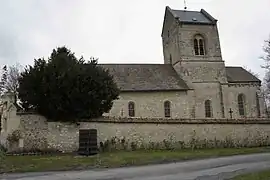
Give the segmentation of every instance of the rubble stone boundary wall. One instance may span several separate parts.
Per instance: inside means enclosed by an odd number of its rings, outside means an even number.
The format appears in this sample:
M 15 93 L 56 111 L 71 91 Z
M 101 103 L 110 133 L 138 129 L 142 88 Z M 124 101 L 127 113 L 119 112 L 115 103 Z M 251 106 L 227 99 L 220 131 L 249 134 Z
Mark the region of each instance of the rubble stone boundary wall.
M 227 141 L 229 138 L 233 143 L 244 144 L 251 146 L 258 146 L 262 142 L 270 145 L 270 121 L 266 119 L 166 119 L 144 118 L 127 118 L 105 117 L 97 119 L 93 119 L 89 122 L 83 121 L 76 124 L 46 121 L 48 120 L 44 117 L 33 113 L 17 113 L 18 118 L 20 121 L 19 129 L 21 133 L 20 147 L 27 149 L 35 148 L 42 149 L 51 148 L 66 152 L 77 151 L 79 144 L 79 129 L 97 129 L 98 133 L 98 144 L 114 138 L 123 139 L 130 143 L 135 143 L 139 145 L 146 144 L 164 142 L 164 140 L 174 143 L 183 142 L 181 143 L 189 144 L 192 140 L 208 142 L 209 141 Z

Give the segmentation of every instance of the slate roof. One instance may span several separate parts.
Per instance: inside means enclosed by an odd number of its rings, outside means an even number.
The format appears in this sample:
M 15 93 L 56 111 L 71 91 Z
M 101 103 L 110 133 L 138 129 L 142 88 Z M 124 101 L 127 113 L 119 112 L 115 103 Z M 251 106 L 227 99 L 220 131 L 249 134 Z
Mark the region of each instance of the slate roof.
M 178 10 L 174 10 L 172 9 L 171 11 L 175 18 L 178 18 L 179 21 L 183 23 L 201 24 L 216 24 L 217 20 L 214 18 L 203 9 L 200 10 L 202 11 L 194 11 Z
M 167 91 L 184 90 L 188 90 L 189 88 L 185 82 L 185 81 L 180 78 L 172 66 L 168 64 L 99 64 L 104 68 L 109 70 L 110 74 L 113 75 L 118 86 L 122 91 Z
M 102 67 L 109 70 L 110 74 L 113 75 L 116 82 L 121 91 L 167 91 L 186 90 L 190 89 L 183 79 L 180 78 L 174 69 L 170 64 L 98 64 Z M 256 82 L 260 83 L 261 81 L 256 77 L 241 67 L 226 67 L 226 71 L 227 79 L 229 83 L 243 83 Z
M 260 83 L 262 81 L 256 77 L 246 70 L 244 68 L 240 67 L 226 67 L 226 71 L 227 77 L 228 82 L 235 83 L 242 83 L 240 82 L 244 83 L 247 82 L 245 83 L 252 82 L 256 82 Z

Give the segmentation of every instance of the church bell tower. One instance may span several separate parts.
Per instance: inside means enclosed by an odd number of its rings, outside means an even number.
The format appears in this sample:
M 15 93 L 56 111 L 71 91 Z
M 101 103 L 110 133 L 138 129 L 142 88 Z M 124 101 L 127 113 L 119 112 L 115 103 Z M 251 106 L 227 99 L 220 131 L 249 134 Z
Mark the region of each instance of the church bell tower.
M 165 64 L 172 64 L 177 69 L 180 65 L 182 70 L 176 70 L 179 71 L 186 72 L 182 75 L 186 75 L 193 74 L 190 80 L 194 82 L 201 81 L 226 81 L 225 74 L 225 65 L 222 59 L 219 37 L 217 25 L 217 20 L 203 9 L 199 11 L 174 10 L 167 6 L 166 8 L 162 32 L 162 37 L 164 61 Z M 218 75 L 220 78 L 216 79 Z

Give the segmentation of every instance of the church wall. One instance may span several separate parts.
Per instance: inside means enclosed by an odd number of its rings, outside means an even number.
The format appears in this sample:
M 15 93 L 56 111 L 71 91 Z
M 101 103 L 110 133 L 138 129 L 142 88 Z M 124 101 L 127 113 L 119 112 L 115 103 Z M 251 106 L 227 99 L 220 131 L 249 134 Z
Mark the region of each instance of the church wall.
M 227 83 L 224 60 L 222 61 L 219 38 L 217 26 L 211 25 L 178 25 L 178 32 L 174 38 L 178 40 L 169 42 L 174 45 L 175 48 L 169 47 L 164 47 L 165 51 L 169 51 L 173 53 L 173 56 L 177 58 L 176 62 L 182 60 L 174 65 L 176 71 L 189 85 L 189 87 L 194 88 L 196 105 L 195 106 L 195 118 L 201 118 L 205 117 L 205 108 L 204 106 L 205 100 L 212 100 L 213 117 L 218 118 L 224 117 L 222 106 L 223 106 L 221 96 L 221 88 L 220 83 Z M 194 53 L 193 38 L 198 33 L 202 35 L 205 39 L 206 56 L 195 56 Z
M 135 117 L 164 117 L 164 102 L 167 100 L 171 102 L 171 118 L 190 118 L 190 112 L 189 108 L 192 100 L 192 95 L 185 91 L 172 91 L 168 92 L 164 91 L 162 92 L 122 92 L 119 97 L 119 99 L 114 101 L 113 106 L 109 113 L 105 113 L 104 115 L 109 116 L 124 117 L 128 117 L 128 103 L 132 100 L 135 104 Z
M 194 88 L 196 105 L 195 104 L 196 114 L 196 118 L 205 117 L 204 101 L 207 99 L 212 99 L 213 115 L 216 118 L 230 118 L 229 108 L 232 108 L 234 118 L 239 118 L 237 95 L 241 92 L 246 95 L 246 106 L 245 104 L 246 117 L 258 117 L 258 112 L 256 98 L 257 87 L 251 86 L 236 86 L 220 85 L 223 84 L 228 84 L 227 80 L 225 66 L 222 56 L 219 35 L 217 25 L 190 24 L 180 23 L 176 19 L 168 30 L 173 32 L 169 38 L 164 35 L 163 40 L 164 62 L 168 64 L 169 55 L 172 54 L 173 60 L 172 64 L 180 77 L 186 81 L 190 88 Z M 205 55 L 201 56 L 195 55 L 194 48 L 194 35 L 200 34 L 203 38 L 205 42 Z M 265 117 L 265 112 L 263 100 L 260 98 L 260 113 L 262 117 Z M 165 17 L 165 21 L 169 20 Z
M 237 84 L 239 85 L 229 85 L 231 86 L 225 85 L 223 86 L 224 92 L 224 101 L 225 111 L 225 115 L 227 118 L 231 118 L 230 117 L 229 109 L 231 108 L 233 112 L 232 114 L 233 118 L 240 118 L 238 107 L 238 99 L 237 99 L 239 94 L 242 93 L 244 94 L 246 99 L 245 103 L 245 107 L 246 117 L 250 118 L 253 117 L 258 117 L 256 99 L 256 92 L 258 91 L 258 87 L 257 86 L 247 85 L 242 86 L 244 85 Z M 265 116 L 264 111 L 264 107 L 262 101 L 260 104 L 261 108 L 260 106 L 261 115 L 264 116 Z
M 171 24 L 172 25 L 168 28 L 168 32 L 166 32 L 162 38 L 163 46 L 163 52 L 164 60 L 164 64 L 168 64 L 172 63 L 173 64 L 178 61 L 180 60 L 179 57 L 179 48 L 178 43 L 179 39 L 178 32 L 178 26 L 179 26 L 176 20 L 174 19 Z M 170 54 L 171 56 L 172 62 L 170 62 Z
M 181 77 L 187 81 L 190 87 L 194 88 L 195 93 L 196 109 L 196 118 L 201 118 L 205 117 L 205 109 L 204 104 L 207 99 L 211 100 L 213 109 L 213 117 L 218 118 L 222 118 L 223 116 L 222 110 L 221 87 L 220 83 L 228 83 L 225 74 L 225 69 L 224 62 L 198 62 L 200 61 L 192 62 L 188 62 L 184 61 L 180 63 L 177 63 L 174 67 L 176 71 Z M 223 98 L 225 98 L 224 96 L 223 94 Z
M 210 82 L 208 83 L 194 83 L 195 92 L 196 110 L 196 118 L 205 118 L 205 101 L 207 100 L 211 100 L 212 111 L 214 119 L 215 118 L 222 118 L 221 102 L 220 95 L 220 87 L 219 89 L 220 84 L 217 82 Z
M 170 37 L 163 37 L 163 44 L 164 62 L 169 64 L 169 57 L 172 53 L 173 60 L 173 64 L 180 60 L 197 61 L 222 61 L 221 49 L 220 44 L 219 36 L 217 26 L 211 25 L 189 25 L 183 24 L 181 25 L 175 21 L 171 27 L 169 31 L 173 32 Z M 194 48 L 193 43 L 193 39 L 196 34 L 200 34 L 204 37 L 205 41 L 205 45 L 206 55 L 204 56 L 195 56 Z
M 187 61 L 183 61 L 180 66 L 175 66 L 175 70 L 178 71 L 184 71 L 186 72 L 186 76 L 188 76 L 191 82 L 216 82 L 218 81 L 222 83 L 226 83 L 227 82 L 225 68 L 224 62 L 202 62 L 198 61 L 194 62 Z

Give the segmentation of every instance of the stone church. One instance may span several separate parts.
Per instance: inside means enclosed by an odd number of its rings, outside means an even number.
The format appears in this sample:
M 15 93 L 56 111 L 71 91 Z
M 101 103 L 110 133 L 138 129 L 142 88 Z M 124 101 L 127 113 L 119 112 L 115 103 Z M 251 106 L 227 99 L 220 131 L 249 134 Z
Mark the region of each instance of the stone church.
M 222 57 L 217 24 L 217 20 L 204 10 L 198 11 L 176 10 L 166 7 L 161 37 L 163 44 L 164 64 L 102 64 L 103 67 L 108 69 L 113 76 L 121 91 L 119 99 L 115 101 L 112 108 L 109 113 L 103 114 L 108 116 L 125 117 L 179 118 L 180 119 L 192 118 L 238 118 L 254 118 L 265 117 L 263 100 L 258 93 L 262 82 L 242 67 L 226 67 Z

